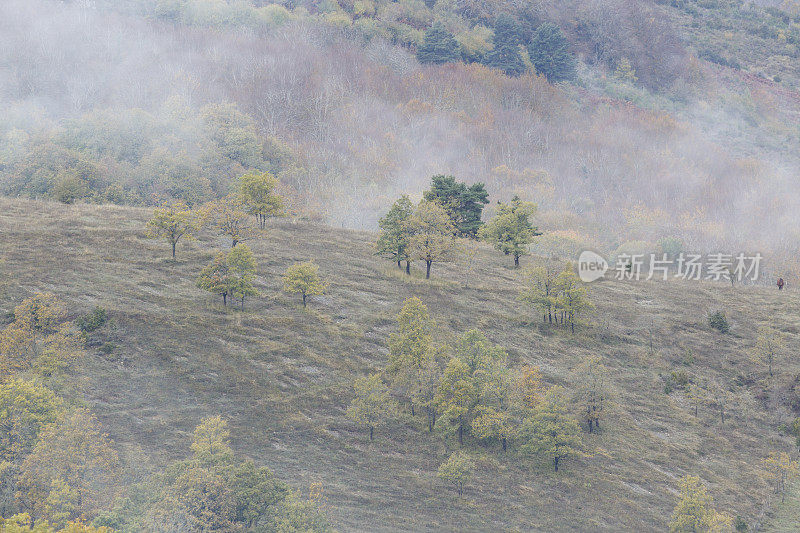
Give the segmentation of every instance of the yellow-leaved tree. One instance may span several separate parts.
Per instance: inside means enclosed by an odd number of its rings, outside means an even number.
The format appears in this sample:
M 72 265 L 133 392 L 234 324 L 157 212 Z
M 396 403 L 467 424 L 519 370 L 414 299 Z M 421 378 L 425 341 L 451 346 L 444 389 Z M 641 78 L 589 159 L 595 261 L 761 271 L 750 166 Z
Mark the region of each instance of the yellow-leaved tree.
M 430 278 L 431 265 L 435 262 L 452 262 L 456 256 L 456 228 L 446 210 L 435 201 L 421 201 L 412 215 L 402 224 L 409 237 L 409 254 L 411 258 L 426 261 L 426 279 Z
M 148 236 L 155 238 L 164 238 L 171 246 L 173 259 L 176 257 L 176 245 L 183 237 L 192 238 L 199 229 L 200 225 L 200 218 L 182 201 L 173 201 L 165 204 L 155 209 L 152 218 L 147 222 Z
M 31 452 L 22 463 L 18 487 L 18 496 L 25 510 L 35 519 L 42 518 L 61 522 L 92 517 L 98 511 L 107 507 L 113 499 L 117 485 L 119 460 L 110 440 L 101 430 L 97 419 L 85 409 L 80 408 L 63 413 L 57 421 L 42 430 L 39 440 Z
M 319 275 L 319 266 L 312 261 L 307 261 L 291 265 L 287 270 L 283 277 L 284 285 L 284 291 L 288 293 L 300 293 L 302 297 L 303 307 L 307 307 L 307 296 L 323 295 L 327 287 L 327 283 L 322 280 Z
M 697 476 L 685 475 L 679 482 L 679 496 L 678 501 L 673 511 L 669 527 L 669 533 L 721 533 L 729 531 L 731 526 L 731 517 L 718 512 L 713 507 L 713 498 L 708 493 L 706 488 Z

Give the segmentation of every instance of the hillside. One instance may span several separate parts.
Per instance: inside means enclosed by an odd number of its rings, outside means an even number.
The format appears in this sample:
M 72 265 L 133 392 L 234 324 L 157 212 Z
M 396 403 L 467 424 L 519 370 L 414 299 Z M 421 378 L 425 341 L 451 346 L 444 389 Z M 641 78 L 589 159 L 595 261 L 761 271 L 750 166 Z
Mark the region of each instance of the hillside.
M 267 466 L 301 490 L 318 481 L 324 488 L 330 520 L 341 531 L 437 530 L 664 531 L 675 502 L 677 479 L 686 473 L 701 476 L 720 509 L 755 525 L 771 492 L 759 461 L 773 450 L 789 450 L 793 444 L 778 428 L 796 417 L 786 405 L 800 363 L 789 357 L 780 365 L 772 393 L 766 393 L 747 356 L 758 327 L 769 322 L 788 335 L 786 353 L 797 353 L 800 310 L 796 290 L 699 282 L 598 282 L 589 287 L 596 310 L 589 323 L 571 336 L 565 329 L 540 326 L 539 317 L 516 300 L 521 280 L 507 258 L 480 244 L 471 276 L 464 264 L 434 265 L 433 280 L 423 280 L 418 266 L 410 280 L 372 253 L 374 234 L 286 220 L 272 220 L 264 233 L 248 243 L 257 256 L 259 297 L 248 301 L 244 311 L 224 307 L 194 285 L 198 272 L 226 242 L 206 232 L 197 241 L 179 244 L 177 261 L 170 260 L 167 244 L 144 237 L 147 209 L 0 199 L 0 309 L 6 312 L 32 293 L 50 290 L 65 301 L 73 318 L 104 306 L 112 321 L 78 365 L 71 380 L 113 440 L 126 467 L 126 485 L 188 453 L 189 434 L 204 416 L 220 414 L 230 422 L 234 450 Z M 468 329 L 477 328 L 508 351 L 514 365 L 538 364 L 548 384 L 575 385 L 570 372 L 586 354 L 598 354 L 610 370 L 615 402 L 599 433 L 585 436 L 590 454 L 567 462 L 556 474 L 546 463 L 468 441 L 464 443 L 477 457 L 478 469 L 462 500 L 436 477 L 436 468 L 459 443 L 451 437 L 428 435 L 422 418 L 405 415 L 388 429 L 378 431 L 373 443 L 344 417 L 354 379 L 386 365 L 387 340 L 404 299 L 420 296 L 441 328 L 441 339 L 449 343 Z M 331 285 L 327 295 L 312 299 L 307 310 L 280 290 L 282 273 L 290 263 L 312 258 Z M 683 369 L 693 382 L 716 381 L 729 392 L 724 426 L 713 402 L 701 401 L 697 418 L 681 390 L 665 393 L 666 375 Z M 733 328 L 725 335 L 708 328 L 707 312 L 724 308 Z M 109 355 L 98 350 L 105 341 L 117 345 Z M 523 267 L 543 260 L 523 257 Z

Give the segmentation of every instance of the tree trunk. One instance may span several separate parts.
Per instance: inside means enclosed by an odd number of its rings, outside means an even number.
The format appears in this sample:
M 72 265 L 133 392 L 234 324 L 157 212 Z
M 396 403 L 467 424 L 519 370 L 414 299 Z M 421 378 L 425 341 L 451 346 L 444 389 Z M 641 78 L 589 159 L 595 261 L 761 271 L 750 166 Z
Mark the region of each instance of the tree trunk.
M 599 418 L 595 418 L 594 420 L 594 424 L 596 429 L 600 429 L 599 426 Z
M 370 432 L 370 441 L 373 441 L 374 428 L 372 427 L 369 428 Z
M 460 424 L 459 427 L 458 435 L 459 437 L 459 444 L 463 446 L 463 424 Z
M 515 254 L 514 257 L 515 268 L 518 268 L 520 264 L 519 261 L 520 256 Z
M 410 275 L 410 261 L 407 260 L 406 262 L 406 266 L 405 271 L 407 275 Z
M 227 304 L 227 293 L 222 293 L 223 299 L 223 303 L 225 307 Z
M 232 246 L 230 247 L 235 248 L 239 241 L 237 240 L 239 239 L 234 238 L 232 240 Z
M 399 269 L 402 269 L 402 264 L 400 263 L 402 263 L 400 259 L 397 260 L 397 265 Z
M 412 402 L 410 406 L 411 408 L 411 413 L 412 417 L 415 416 L 415 410 L 413 402 Z
M 241 298 L 241 310 L 245 309 L 244 308 L 244 301 L 245 297 L 243 295 Z
M 176 253 L 176 242 L 173 242 L 172 245 L 172 258 L 175 259 Z
M 501 440 L 502 444 L 502 450 L 505 452 L 507 449 L 507 440 L 506 438 L 502 438 Z
M 306 305 L 306 300 L 307 296 L 306 293 L 303 293 L 302 296 L 303 306 L 305 309 Z
M 430 277 L 430 273 L 432 261 L 428 260 L 426 262 L 426 279 L 429 279 Z
M 587 421 L 588 427 L 588 432 L 591 433 L 593 432 L 593 421 L 590 417 Z
M 554 458 L 554 469 L 557 473 L 558 470 L 559 462 L 560 457 L 556 456 Z

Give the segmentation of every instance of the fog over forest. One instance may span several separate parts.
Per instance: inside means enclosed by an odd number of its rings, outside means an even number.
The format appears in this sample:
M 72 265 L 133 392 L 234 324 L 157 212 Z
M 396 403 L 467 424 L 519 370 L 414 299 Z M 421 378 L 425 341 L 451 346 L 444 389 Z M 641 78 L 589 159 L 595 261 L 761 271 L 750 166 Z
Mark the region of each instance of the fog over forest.
M 537 202 L 544 228 L 573 231 L 610 252 L 626 241 L 654 242 L 674 234 L 695 250 L 778 250 L 796 241 L 797 191 L 791 186 L 797 143 L 796 130 L 779 146 L 761 139 L 774 133 L 774 122 L 794 115 L 800 107 L 796 99 L 778 95 L 765 102 L 749 87 L 750 107 L 765 113 L 757 122 L 730 101 L 742 87 L 709 79 L 708 68 L 694 64 L 677 44 L 674 57 L 684 62 L 672 75 L 669 90 L 680 96 L 667 105 L 655 90 L 651 110 L 634 109 L 619 101 L 600 98 L 580 86 L 556 88 L 537 77 L 506 78 L 477 65 L 420 66 L 410 52 L 379 37 L 367 40 L 356 31 L 291 19 L 274 26 L 188 26 L 138 14 L 154 8 L 146 3 L 7 1 L 0 8 L 2 68 L 0 75 L 3 187 L 12 194 L 51 195 L 55 184 L 20 183 L 20 174 L 36 174 L 36 162 L 22 161 L 25 151 L 67 149 L 91 162 L 95 190 L 115 185 L 105 200 L 148 205 L 175 195 L 174 187 L 160 186 L 154 172 L 195 175 L 201 191 L 176 193 L 198 201 L 223 193 L 237 173 L 253 166 L 274 171 L 295 196 L 298 209 L 334 225 L 372 229 L 398 193 L 420 194 L 433 174 L 452 174 L 469 182 L 485 182 L 494 202 L 518 193 Z M 209 146 L 202 111 L 208 104 L 235 104 L 228 109 L 246 132 L 223 148 Z M 111 135 L 122 136 L 132 152 L 124 155 L 104 144 Z M 584 85 L 591 86 L 598 73 L 590 63 L 583 66 Z M 169 154 L 153 154 L 167 144 Z

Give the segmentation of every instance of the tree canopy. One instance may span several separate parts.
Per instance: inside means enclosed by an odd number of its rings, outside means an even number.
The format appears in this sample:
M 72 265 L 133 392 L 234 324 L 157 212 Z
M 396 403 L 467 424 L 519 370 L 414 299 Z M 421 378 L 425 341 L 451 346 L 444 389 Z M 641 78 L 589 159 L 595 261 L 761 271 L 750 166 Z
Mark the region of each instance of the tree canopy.
M 423 193 L 424 199 L 428 201 L 435 201 L 444 208 L 460 236 L 475 238 L 482 224 L 481 217 L 484 206 L 489 203 L 488 194 L 483 183 L 476 183 L 469 186 L 465 183 L 456 181 L 454 176 L 437 175 L 432 177 L 431 188 Z

